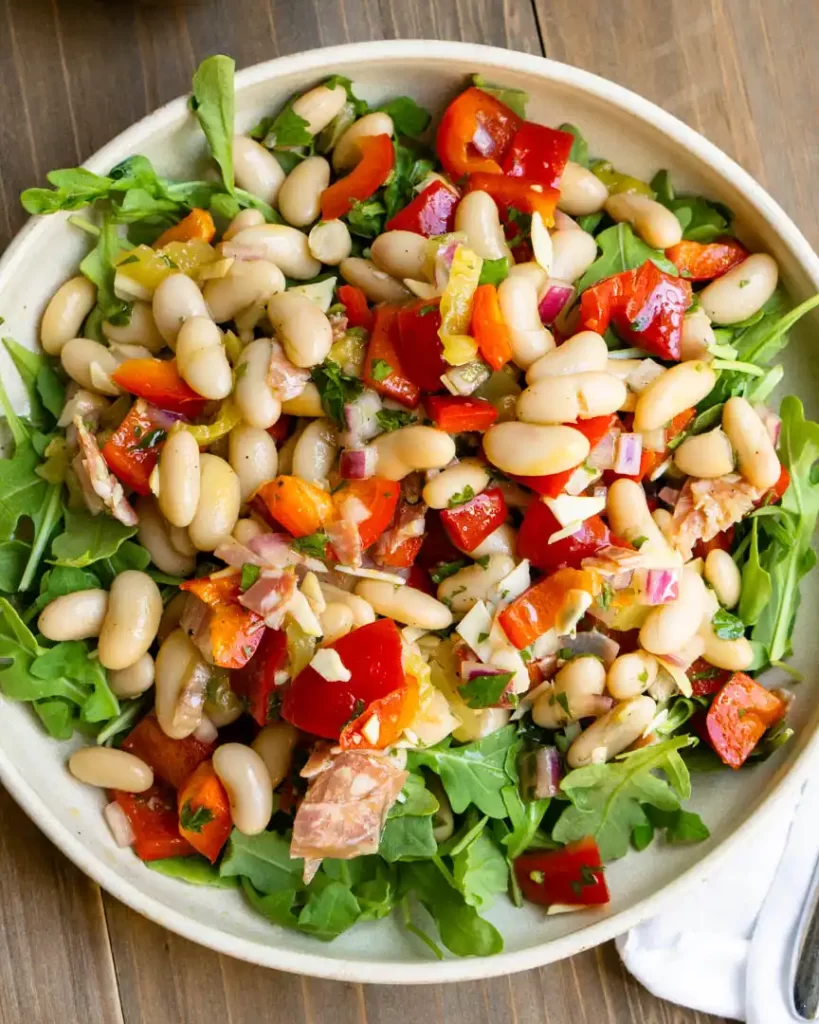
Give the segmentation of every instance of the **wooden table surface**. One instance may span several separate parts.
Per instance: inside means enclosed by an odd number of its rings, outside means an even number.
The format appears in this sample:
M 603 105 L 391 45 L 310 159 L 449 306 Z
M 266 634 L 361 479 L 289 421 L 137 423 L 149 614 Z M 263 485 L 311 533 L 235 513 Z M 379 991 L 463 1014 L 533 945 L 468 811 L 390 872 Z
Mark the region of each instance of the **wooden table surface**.
M 193 67 L 208 53 L 227 52 L 242 66 L 300 50 L 349 41 L 402 37 L 460 39 L 542 54 L 592 70 L 651 98 L 705 134 L 755 175 L 795 218 L 815 247 L 819 244 L 819 204 L 812 202 L 819 163 L 816 117 L 819 86 L 811 71 L 819 33 L 819 7 L 814 0 L 386 0 L 144 0 L 4 0 L 0 12 L 0 247 L 25 220 L 16 195 L 25 186 L 42 183 L 48 169 L 75 165 L 151 109 L 188 90 Z M 398 989 L 319 981 L 253 967 L 191 944 L 138 916 L 87 880 L 42 836 L 4 792 L 0 793 L 0 1024 L 203 1024 L 279 1020 L 342 1024 L 390 1021 L 460 1024 L 536 1024 L 704 1024 L 715 1019 L 656 1000 L 624 972 L 612 943 L 550 967 L 501 979 L 457 985 Z

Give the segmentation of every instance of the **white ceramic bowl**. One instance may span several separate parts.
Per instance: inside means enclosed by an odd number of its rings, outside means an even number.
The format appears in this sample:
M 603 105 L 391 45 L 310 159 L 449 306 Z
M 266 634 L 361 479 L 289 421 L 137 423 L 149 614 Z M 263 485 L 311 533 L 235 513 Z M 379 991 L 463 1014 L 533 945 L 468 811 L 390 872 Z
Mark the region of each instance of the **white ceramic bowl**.
M 134 909 L 175 932 L 224 953 L 278 969 L 350 981 L 393 983 L 429 983 L 498 975 L 533 967 L 573 954 L 611 938 L 649 916 L 713 870 L 718 858 L 745 842 L 750 826 L 804 777 L 810 752 L 819 745 L 810 683 L 798 695 L 792 721 L 798 734 L 785 750 L 759 768 L 695 777 L 693 806 L 702 814 L 713 834 L 707 844 L 678 848 L 654 847 L 608 866 L 607 875 L 613 899 L 605 913 L 587 912 L 548 918 L 535 906 L 518 911 L 504 900 L 488 915 L 505 936 L 506 952 L 493 958 L 436 962 L 392 921 L 362 925 L 329 945 L 271 925 L 251 911 L 238 893 L 187 886 L 146 870 L 132 853 L 115 847 L 101 814 L 102 795 L 73 781 L 64 767 L 71 744 L 57 744 L 45 736 L 27 707 L 4 702 L 0 719 L 0 779 L 23 808 L 60 849 L 98 883 Z M 671 169 L 674 185 L 721 199 L 735 211 L 740 235 L 750 246 L 773 253 L 795 301 L 819 291 L 819 260 L 794 224 L 763 189 L 721 151 L 666 112 L 629 91 L 583 71 L 526 54 L 460 43 L 398 41 L 357 44 L 295 55 L 246 69 L 236 79 L 237 128 L 245 130 L 291 95 L 337 71 L 353 79 L 360 94 L 372 102 L 407 92 L 437 113 L 473 72 L 524 89 L 530 94 L 529 118 L 552 125 L 566 121 L 579 125 L 595 154 L 606 155 L 620 168 L 646 178 L 663 166 Z M 0 312 L 6 319 L 3 331 L 34 348 L 39 315 L 58 284 L 74 273 L 88 242 L 59 215 L 30 222 L 0 261 Z M 89 160 L 87 167 L 102 174 L 127 155 L 144 153 L 167 175 L 185 178 L 206 159 L 203 138 L 180 98 L 130 128 Z M 788 378 L 815 417 L 818 361 L 811 350 L 807 322 L 787 353 Z M 802 587 L 803 607 L 794 662 L 811 676 L 819 654 L 819 640 L 810 620 L 819 592 L 819 575 Z M 0 366 L 4 382 L 14 375 L 5 361 Z

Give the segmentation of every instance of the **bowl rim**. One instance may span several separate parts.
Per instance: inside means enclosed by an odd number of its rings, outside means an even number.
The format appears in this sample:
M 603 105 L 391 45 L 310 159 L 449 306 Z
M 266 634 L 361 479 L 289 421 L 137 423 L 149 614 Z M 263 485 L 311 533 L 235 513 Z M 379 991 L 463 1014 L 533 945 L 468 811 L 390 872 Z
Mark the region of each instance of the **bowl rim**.
M 335 958 L 288 949 L 277 944 L 246 939 L 192 919 L 142 891 L 138 885 L 123 878 L 96 855 L 70 829 L 57 821 L 2 748 L 0 752 L 0 781 L 45 835 L 84 873 L 132 909 L 185 938 L 221 953 L 278 970 L 341 981 L 367 983 L 426 984 L 494 977 L 535 968 L 584 951 L 618 935 L 650 917 L 721 863 L 758 827 L 762 817 L 793 795 L 808 773 L 811 759 L 819 753 L 819 729 L 814 728 L 804 747 L 748 819 L 703 858 L 658 891 L 611 916 L 562 937 L 490 957 L 412 963 Z M 406 39 L 358 42 L 298 52 L 253 65 L 236 73 L 236 91 L 303 70 L 320 73 L 336 64 L 377 59 L 470 62 L 508 71 L 522 72 L 581 90 L 621 109 L 667 135 L 736 186 L 765 221 L 771 223 L 819 291 L 819 258 L 789 216 L 753 177 L 715 145 L 673 115 L 635 92 L 585 70 L 536 55 L 492 46 L 455 41 Z M 145 133 L 164 130 L 184 113 L 188 97 L 182 95 L 148 114 L 95 152 L 82 166 L 100 174 L 138 147 Z M 47 217 L 34 217 L 19 231 L 0 258 L 0 284 L 31 240 L 52 229 Z

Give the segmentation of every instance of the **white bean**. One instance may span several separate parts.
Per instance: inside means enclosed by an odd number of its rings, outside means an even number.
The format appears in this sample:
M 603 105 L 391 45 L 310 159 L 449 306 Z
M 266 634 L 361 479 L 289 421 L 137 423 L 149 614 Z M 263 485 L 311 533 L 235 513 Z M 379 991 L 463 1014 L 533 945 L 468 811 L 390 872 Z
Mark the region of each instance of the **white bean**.
M 171 543 L 168 525 L 160 513 L 155 500 L 151 497 L 140 497 L 137 502 L 135 508 L 139 518 L 137 538 L 140 544 L 149 551 L 152 561 L 160 571 L 173 575 L 188 576 L 193 572 L 195 561 L 193 557 L 182 555 Z
M 597 253 L 597 243 L 592 235 L 576 228 L 554 231 L 551 235 L 553 253 L 550 274 L 554 279 L 573 283 L 581 277 L 596 259 Z
M 266 767 L 270 778 L 272 788 L 275 789 L 288 775 L 292 760 L 293 751 L 297 743 L 299 734 L 297 729 L 286 721 L 279 721 L 263 727 L 250 747 L 260 756 Z
M 730 554 L 722 549 L 716 548 L 707 553 L 704 566 L 704 578 L 712 587 L 721 605 L 725 608 L 730 609 L 736 606 L 739 602 L 741 594 L 741 573 Z
M 351 632 L 354 626 L 353 612 L 349 606 L 336 601 L 330 601 L 318 616 L 322 631 L 322 645 L 330 644 Z
M 445 469 L 427 482 L 423 490 L 423 500 L 432 509 L 446 509 L 454 496 L 464 494 L 468 487 L 474 496 L 480 493 L 489 485 L 490 476 L 483 463 L 476 459 L 465 459 L 455 465 Z
M 766 491 L 777 483 L 781 472 L 781 466 L 768 430 L 752 406 L 746 399 L 739 397 L 732 397 L 724 405 L 722 419 L 722 426 L 736 453 L 739 471 L 752 485 L 762 491 Z
M 534 286 L 539 303 L 545 295 L 549 287 L 550 278 L 544 269 L 538 263 L 531 261 L 515 264 L 509 268 L 508 277 L 520 277 L 526 279 Z
M 478 600 L 486 600 L 496 585 L 515 569 L 513 558 L 505 554 L 490 555 L 485 566 L 477 564 L 465 567 L 441 582 L 437 591 L 438 599 L 452 609 L 453 614 L 460 616 L 466 614 Z
M 609 414 L 620 408 L 626 397 L 626 384 L 604 371 L 597 371 L 570 375 L 542 377 L 523 391 L 517 402 L 517 416 L 523 422 L 548 424 L 559 423 L 572 423 L 579 419 L 586 419 Z
M 168 536 L 173 547 L 179 554 L 189 557 L 196 557 L 197 550 L 190 540 L 187 529 L 188 528 L 169 525 L 168 530 Z
M 335 464 L 339 445 L 338 434 L 333 424 L 325 418 L 318 418 L 309 423 L 300 436 L 293 451 L 292 474 L 302 479 L 325 489 L 329 488 L 328 477 Z
M 241 490 L 239 478 L 226 461 L 212 454 L 203 454 L 200 458 L 200 498 L 196 513 L 188 528 L 191 541 L 199 551 L 211 551 L 232 532 L 238 518 L 241 502 Z
M 176 340 L 182 324 L 191 317 L 205 317 L 209 315 L 205 300 L 198 286 L 183 273 L 172 273 L 159 284 L 154 292 L 152 306 L 153 317 L 158 331 L 171 348 L 175 348 Z
M 192 389 L 205 398 L 212 400 L 221 400 L 231 393 L 233 381 L 231 368 L 224 349 L 221 331 L 209 317 L 190 317 L 181 327 L 177 338 L 176 357 L 180 375 Z
M 705 287 L 699 294 L 703 310 L 712 322 L 720 324 L 734 324 L 749 318 L 759 311 L 774 293 L 778 280 L 778 267 L 776 262 L 769 254 L 759 253 L 751 256 Z
M 160 647 L 155 664 L 155 707 L 157 719 L 161 729 L 170 739 L 183 739 L 192 734 L 199 724 L 202 717 L 207 682 L 210 676 L 210 670 L 184 630 L 177 628 L 169 634 Z
M 675 214 L 663 205 L 644 195 L 633 193 L 619 193 L 608 197 L 605 204 L 605 210 L 616 222 L 629 222 L 638 235 L 651 247 L 662 250 L 677 244 L 682 238 L 683 229 Z
M 319 391 L 313 382 L 309 380 L 301 394 L 284 402 L 281 407 L 281 411 L 285 414 L 298 417 L 324 417 L 324 412 Z
M 320 203 L 322 192 L 329 186 L 331 170 L 328 162 L 323 156 L 312 156 L 297 164 L 284 181 L 278 194 L 278 205 L 280 213 L 287 222 L 296 227 L 304 227 L 314 222 L 320 215 L 321 210 Z
M 393 136 L 394 128 L 391 117 L 383 112 L 375 112 L 363 116 L 357 120 L 344 132 L 335 145 L 332 154 L 333 170 L 339 175 L 352 169 L 361 160 L 361 151 L 359 143 L 362 138 L 376 136 L 383 134 Z
M 281 402 L 273 394 L 266 380 L 271 358 L 272 349 L 270 340 L 261 338 L 249 343 L 243 350 L 236 365 L 234 392 L 233 397 L 237 407 L 245 422 L 260 429 L 266 429 L 276 423 L 281 416 L 282 408 Z
M 272 206 L 276 205 L 278 195 L 285 178 L 285 173 L 275 156 L 259 143 L 247 136 L 234 135 L 232 140 L 233 148 L 233 159 L 236 182 L 243 189 Z
M 694 572 L 684 568 L 679 585 L 679 596 L 672 602 L 652 608 L 640 630 L 640 643 L 643 648 L 653 654 L 662 656 L 682 650 L 697 633 L 702 619 L 705 602 L 705 589 L 701 577 Z
M 357 257 L 348 257 L 341 261 L 339 268 L 342 276 L 346 282 L 361 289 L 369 301 L 376 303 L 385 302 L 400 302 L 411 297 L 410 291 L 401 283 L 376 267 L 373 261 Z
M 377 475 L 390 480 L 401 480 L 415 470 L 423 470 L 443 468 L 455 457 L 455 442 L 450 435 L 433 427 L 420 425 L 409 425 L 379 436 L 374 443 L 377 454 Z
M 652 721 L 656 713 L 656 702 L 646 695 L 638 695 L 622 702 L 594 722 L 574 740 L 567 754 L 567 763 L 572 768 L 579 768 L 600 760 L 607 761 L 624 751 L 641 736 Z
M 576 374 L 607 371 L 608 367 L 608 349 L 602 336 L 592 331 L 581 331 L 565 341 L 561 345 L 544 355 L 529 367 L 526 374 L 526 381 L 531 385 L 546 377 L 563 377 Z
M 328 355 L 333 342 L 332 327 L 327 317 L 315 303 L 305 296 L 294 293 L 284 292 L 272 297 L 267 304 L 268 317 L 285 349 L 287 357 L 295 366 L 307 368 L 322 363 Z
M 304 129 L 314 136 L 322 131 L 341 111 L 347 101 L 347 92 L 343 85 L 338 84 L 332 88 L 321 85 L 310 90 L 297 98 L 292 104 L 292 111 L 307 122 Z
M 73 338 L 65 343 L 60 351 L 60 358 L 64 371 L 85 390 L 108 395 L 119 395 L 122 391 L 110 378 L 117 368 L 118 363 L 112 352 L 100 343 L 84 338 Z
M 40 613 L 37 624 L 39 632 L 48 639 L 57 642 L 73 640 L 80 640 L 99 636 L 108 608 L 109 594 L 103 589 L 94 588 L 60 596 L 51 601 Z
M 238 233 L 246 228 L 258 226 L 265 223 L 265 218 L 261 211 L 251 208 L 247 208 L 239 211 L 232 219 L 222 236 L 222 241 L 228 241 L 233 239 Z
M 618 479 L 609 487 L 607 495 L 607 509 L 610 529 L 616 535 L 631 543 L 640 538 L 644 538 L 639 549 L 647 548 L 663 554 L 668 553 L 671 557 L 671 551 L 661 531 L 653 519 L 647 505 L 646 496 L 642 486 L 634 480 Z M 672 565 L 677 565 L 679 560 L 668 563 Z
M 455 221 L 455 231 L 466 233 L 468 246 L 481 258 L 487 260 L 496 260 L 509 257 L 510 253 L 499 217 L 497 205 L 488 193 L 481 191 L 472 191 L 463 196 L 456 210 Z
M 640 432 L 649 431 L 663 426 L 681 412 L 698 404 L 713 388 L 716 382 L 716 373 L 707 363 L 700 361 L 690 361 L 677 364 L 660 376 L 656 377 L 638 396 L 634 416 L 634 430 Z
M 75 751 L 70 757 L 68 766 L 71 773 L 80 781 L 93 786 L 132 793 L 141 793 L 151 788 L 154 781 L 153 770 L 140 758 L 123 750 L 98 746 L 88 746 Z
M 589 715 L 594 709 L 594 698 L 603 694 L 606 681 L 606 672 L 604 666 L 597 658 L 588 656 L 572 658 L 558 672 L 552 686 L 544 691 L 535 701 L 532 708 L 532 717 L 536 724 L 544 728 L 555 729 Z M 562 694 L 565 700 L 559 699 Z
M 539 312 L 537 292 L 534 284 L 526 276 L 509 276 L 498 286 L 498 296 L 502 317 L 508 327 L 514 362 L 525 370 L 554 347 L 554 340 L 551 333 L 542 325 Z
M 154 682 L 155 667 L 153 658 L 149 653 L 145 653 L 142 657 L 126 668 L 109 671 L 108 678 L 110 687 L 115 696 L 122 699 L 130 699 L 138 696 L 150 689 Z
M 278 456 L 275 441 L 265 430 L 242 423 L 233 428 L 229 436 L 229 462 L 239 480 L 241 501 L 245 504 L 263 483 L 274 478 L 277 472 Z
M 610 695 L 618 701 L 642 694 L 654 683 L 658 670 L 658 663 L 655 657 L 647 652 L 638 650 L 618 656 L 610 666 L 607 674 L 606 687 Z
M 42 318 L 40 329 L 40 341 L 45 353 L 58 357 L 65 343 L 78 336 L 83 323 L 96 302 L 97 294 L 96 286 L 84 276 L 78 275 L 65 282 L 50 299 Z
M 541 425 L 515 422 L 505 422 L 492 425 L 484 435 L 484 451 L 488 460 L 504 472 L 516 475 L 535 476 L 550 474 L 573 468 L 583 462 L 590 450 L 588 439 L 578 431 L 566 426 Z
M 157 641 L 160 645 L 178 628 L 183 614 L 188 604 L 189 594 L 184 591 L 178 591 L 165 606 L 157 635 Z
M 718 427 L 710 431 L 687 438 L 674 452 L 674 462 L 678 469 L 687 475 L 705 479 L 714 479 L 732 472 L 734 468 L 734 456 L 730 441 L 722 429 Z
M 237 522 L 231 535 L 241 544 L 248 546 L 251 540 L 270 531 L 266 525 L 253 518 L 240 518 Z
M 287 225 L 275 224 L 266 224 L 242 230 L 232 240 L 234 245 L 247 247 L 258 251 L 263 258 L 275 264 L 286 276 L 300 280 L 307 280 L 315 276 L 320 272 L 321 264 L 311 255 L 306 235 L 298 229 Z
M 159 460 L 159 508 L 167 521 L 175 527 L 188 527 L 193 519 L 200 499 L 200 454 L 197 442 L 187 429 L 171 430 Z
M 704 643 L 702 656 L 705 661 L 712 666 L 734 672 L 744 671 L 750 667 L 754 659 L 753 647 L 745 636 L 732 640 L 719 639 L 714 631 L 710 618 L 706 615 L 697 633 Z
M 163 605 L 158 586 L 148 574 L 137 570 L 127 570 L 116 576 L 110 589 L 108 608 L 99 637 L 98 646 L 99 661 L 107 669 L 123 669 L 133 665 L 148 651 L 156 636 L 163 611 Z
M 134 301 L 128 323 L 124 325 L 115 325 L 105 320 L 102 325 L 103 334 L 110 343 L 140 345 L 153 354 L 158 353 L 165 346 L 165 342 L 158 330 L 154 321 L 151 304 L 144 301 Z
M 683 326 L 681 338 L 681 361 L 712 358 L 710 350 L 716 339 L 709 319 L 702 307 L 698 306 L 695 312 L 686 314 L 683 319 Z
M 468 553 L 475 560 L 498 554 L 502 554 L 511 557 L 516 557 L 516 530 L 508 523 L 502 523 L 477 546 Z
M 224 278 L 210 279 L 204 284 L 203 294 L 212 318 L 216 323 L 224 323 L 231 320 L 244 311 L 258 307 L 266 302 L 272 295 L 285 290 L 286 284 L 284 274 L 276 265 L 268 260 L 236 260 Z
M 395 278 L 408 278 L 422 280 L 426 279 L 427 238 L 414 232 L 397 230 L 384 232 L 371 243 L 371 260 L 379 270 Z
M 567 161 L 560 183 L 559 209 L 574 217 L 584 216 L 601 211 L 608 197 L 608 188 L 591 171 L 572 161 Z
M 253 748 L 238 743 L 226 743 L 216 749 L 213 756 L 213 768 L 226 790 L 229 798 L 232 822 L 244 835 L 255 835 L 264 831 L 270 819 L 273 809 L 272 792 L 273 786 L 265 761 Z
M 426 593 L 406 585 L 400 586 L 383 581 L 363 580 L 357 585 L 355 593 L 366 600 L 377 613 L 393 619 L 406 625 L 429 630 L 447 629 L 453 622 L 452 612 L 441 602 Z
M 308 237 L 308 247 L 311 255 L 322 263 L 329 266 L 336 266 L 349 256 L 352 250 L 352 240 L 348 227 L 342 220 L 336 219 L 327 221 L 321 221 L 312 228 Z

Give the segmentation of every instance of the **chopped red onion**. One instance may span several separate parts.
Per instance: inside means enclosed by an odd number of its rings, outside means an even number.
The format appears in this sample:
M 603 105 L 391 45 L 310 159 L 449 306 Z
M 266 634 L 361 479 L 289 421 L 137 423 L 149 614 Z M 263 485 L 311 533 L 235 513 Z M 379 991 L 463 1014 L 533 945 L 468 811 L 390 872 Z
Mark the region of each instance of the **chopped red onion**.
M 449 280 L 450 270 L 456 250 L 461 243 L 459 240 L 448 243 L 440 247 L 436 254 L 434 262 L 434 283 L 437 291 L 441 293 L 445 290 Z
M 592 655 L 599 658 L 608 669 L 618 655 L 621 646 L 611 638 L 595 630 L 584 632 L 579 632 L 573 637 L 569 635 L 560 637 L 560 650 L 571 650 L 574 655 Z
M 339 471 L 342 478 L 351 480 L 358 479 L 368 479 L 375 475 L 377 458 L 377 451 L 372 445 L 359 449 L 347 449 L 341 452 L 339 464 Z
M 644 570 L 637 570 L 644 603 L 652 606 L 670 603 L 677 599 L 679 595 L 680 569 L 676 568 L 651 568 Z
M 534 753 L 534 784 L 532 794 L 535 799 L 545 799 L 560 795 L 560 783 L 563 776 L 562 758 L 557 748 L 552 746 L 544 746 L 537 749 Z
M 614 451 L 614 463 L 613 468 L 616 473 L 629 476 L 638 474 L 640 469 L 643 442 L 640 434 L 632 433 L 621 433 L 617 438 Z
M 566 305 L 571 301 L 575 291 L 574 287 L 571 283 L 554 279 L 548 279 L 545 293 L 538 306 L 541 322 L 549 327 L 557 318 Z
M 462 679 L 468 681 L 478 676 L 495 675 L 505 674 L 508 670 L 479 662 L 473 661 L 465 661 L 461 663 L 460 670 Z
M 599 470 L 607 470 L 613 468 L 615 459 L 615 450 L 616 442 L 620 432 L 620 428 L 614 428 L 607 433 L 590 452 L 586 460 L 589 465 Z
M 764 425 L 774 446 L 778 444 L 781 431 L 781 420 L 779 416 L 768 407 L 761 403 L 755 403 L 754 408 Z
M 136 837 L 127 815 L 116 801 L 111 801 L 104 809 L 103 814 L 116 844 L 121 848 L 130 847 L 134 842 Z
M 343 443 L 350 448 L 358 448 L 381 432 L 381 428 L 378 422 L 378 414 L 382 408 L 382 401 L 376 392 L 368 389 L 353 402 L 344 405 L 344 416 L 347 429 L 342 439 Z
M 658 493 L 658 498 L 665 503 L 673 507 L 679 498 L 681 492 L 678 490 L 665 485 Z
M 163 410 L 146 402 L 146 412 L 152 420 L 159 427 L 167 431 L 171 429 L 175 423 L 179 422 L 188 423 L 187 417 L 180 413 Z

